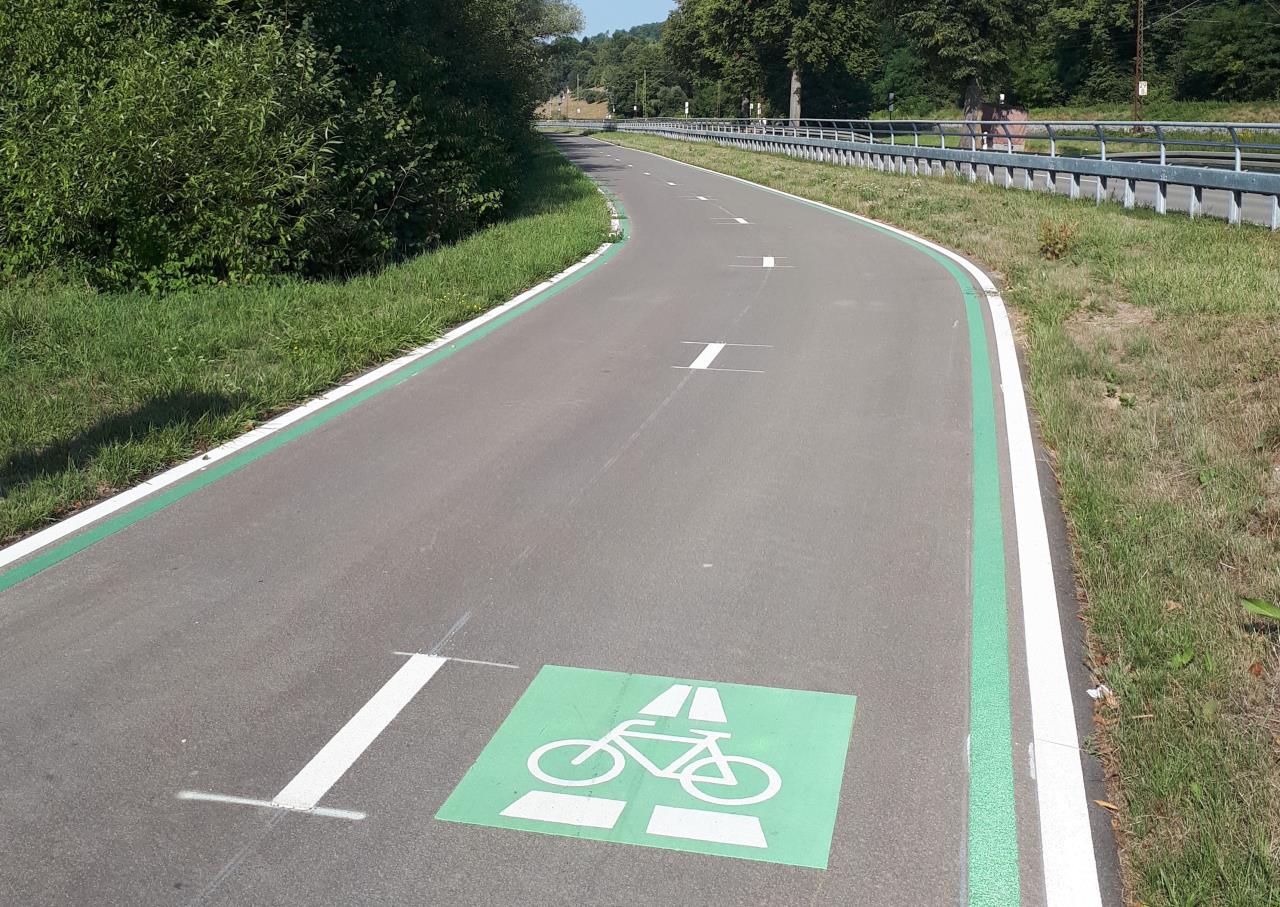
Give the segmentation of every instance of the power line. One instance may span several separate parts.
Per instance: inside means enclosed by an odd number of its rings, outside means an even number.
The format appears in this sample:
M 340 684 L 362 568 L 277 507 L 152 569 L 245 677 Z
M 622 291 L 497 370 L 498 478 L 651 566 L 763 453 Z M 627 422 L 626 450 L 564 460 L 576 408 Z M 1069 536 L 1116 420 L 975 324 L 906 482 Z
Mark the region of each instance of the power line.
M 1204 2 L 1204 0 L 1191 0 L 1193 1 L 1168 14 L 1152 22 L 1148 27 L 1152 28 L 1168 19 L 1178 15 L 1187 10 Z

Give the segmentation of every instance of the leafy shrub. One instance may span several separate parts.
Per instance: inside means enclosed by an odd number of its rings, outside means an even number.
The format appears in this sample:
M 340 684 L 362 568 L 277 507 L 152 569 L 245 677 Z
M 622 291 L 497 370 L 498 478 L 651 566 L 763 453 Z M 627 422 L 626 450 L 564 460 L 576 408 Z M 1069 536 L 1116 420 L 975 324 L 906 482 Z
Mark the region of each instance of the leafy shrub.
M 379 0 L 357 4 L 328 0 L 6 0 L 0 7 L 0 142 L 0 270 L 11 277 L 57 267 L 101 287 L 167 288 L 214 281 L 238 282 L 276 273 L 348 274 L 462 235 L 496 215 L 515 180 L 535 90 L 536 44 L 526 30 L 496 27 L 516 23 L 528 0 L 425 0 L 416 4 Z
M 308 234 L 323 217 L 324 189 L 336 141 L 333 126 L 341 104 L 331 60 L 302 31 L 290 33 L 271 20 L 238 20 L 218 29 L 178 30 L 176 23 L 152 10 L 96 9 L 85 0 L 16 0 L 5 8 L 17 21 L 0 23 L 9 92 L 0 103 L 0 256 L 10 274 L 62 264 L 101 285 L 172 285 L 200 279 L 233 280 L 295 267 L 307 259 Z

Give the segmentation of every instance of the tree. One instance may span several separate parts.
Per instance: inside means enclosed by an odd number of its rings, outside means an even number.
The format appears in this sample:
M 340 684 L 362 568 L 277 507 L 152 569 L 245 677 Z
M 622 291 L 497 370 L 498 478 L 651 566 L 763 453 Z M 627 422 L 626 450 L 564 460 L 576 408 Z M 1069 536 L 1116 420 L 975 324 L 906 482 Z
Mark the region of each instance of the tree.
M 675 58 L 697 61 L 704 74 L 710 69 L 742 96 L 744 105 L 759 92 L 769 93 L 778 72 L 787 80 L 786 95 L 791 119 L 799 119 L 802 112 L 802 94 L 806 78 L 815 73 L 853 74 L 861 77 L 869 72 L 873 61 L 876 31 L 869 0 L 683 0 L 669 22 L 673 24 L 671 44 Z
M 808 73 L 834 68 L 860 75 L 869 70 L 873 59 L 875 27 L 868 4 L 862 0 L 775 0 L 759 10 L 757 34 L 775 53 L 779 53 L 790 74 L 788 105 L 790 117 L 794 122 L 801 119 L 803 88 Z
M 57 267 L 104 287 L 170 288 L 199 282 L 248 280 L 272 273 L 351 274 L 453 239 L 497 217 L 519 185 L 531 118 L 540 91 L 549 37 L 582 21 L 565 0 L 156 0 L 4 0 L 0 8 L 0 209 L 0 273 L 15 274 Z
M 1024 0 L 911 0 L 902 3 L 897 19 L 914 36 L 917 45 L 941 76 L 956 85 L 963 85 L 966 115 L 972 115 L 981 103 L 984 89 L 994 82 L 1007 81 L 1020 44 L 1025 42 L 1038 4 Z

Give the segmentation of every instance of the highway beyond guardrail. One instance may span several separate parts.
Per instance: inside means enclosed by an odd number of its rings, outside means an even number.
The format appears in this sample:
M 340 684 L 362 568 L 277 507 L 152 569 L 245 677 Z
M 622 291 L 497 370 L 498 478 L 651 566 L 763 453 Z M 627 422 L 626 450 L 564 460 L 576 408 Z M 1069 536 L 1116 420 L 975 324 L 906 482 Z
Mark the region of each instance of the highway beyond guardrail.
M 1027 121 L 925 121 L 635 119 L 627 120 L 546 120 L 538 125 L 642 133 L 689 141 L 703 141 L 811 160 L 913 175 L 947 175 L 1004 186 L 1118 202 L 1127 208 L 1149 207 L 1162 214 L 1172 211 L 1225 218 L 1230 224 L 1253 223 L 1280 230 L 1280 124 Z M 1030 150 L 1028 145 L 1044 146 L 1044 151 Z

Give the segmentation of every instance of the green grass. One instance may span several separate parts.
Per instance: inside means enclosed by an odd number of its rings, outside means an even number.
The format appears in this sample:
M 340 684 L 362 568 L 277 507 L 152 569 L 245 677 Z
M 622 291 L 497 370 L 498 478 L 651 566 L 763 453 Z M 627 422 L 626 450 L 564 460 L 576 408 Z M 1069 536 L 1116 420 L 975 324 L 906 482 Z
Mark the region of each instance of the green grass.
M 1091 204 L 939 178 L 912 178 L 629 134 L 609 134 L 609 140 L 746 178 L 906 228 L 961 252 L 984 266 L 1002 282 L 1030 366 L 1030 390 L 1043 437 L 1052 450 L 1072 535 L 1093 671 L 1116 695 L 1098 706 L 1093 746 L 1107 767 L 1127 885 L 1132 902 L 1150 905 L 1280 905 L 1280 625 L 1244 613 L 1242 596 L 1280 603 L 1280 237 L 1261 229 Z
M 608 208 L 592 182 L 543 141 L 527 163 L 522 193 L 507 220 L 459 242 L 374 275 L 339 283 L 291 281 L 210 288 L 166 295 L 96 293 L 51 277 L 0 287 L 0 538 L 8 541 L 245 431 L 283 409 L 410 348 L 416 347 L 567 267 L 598 246 L 609 234 Z

